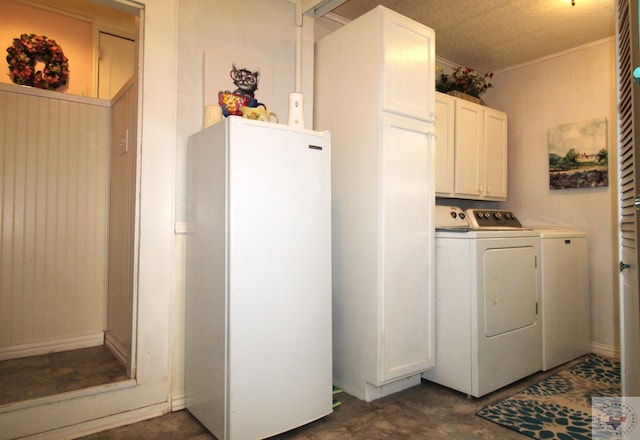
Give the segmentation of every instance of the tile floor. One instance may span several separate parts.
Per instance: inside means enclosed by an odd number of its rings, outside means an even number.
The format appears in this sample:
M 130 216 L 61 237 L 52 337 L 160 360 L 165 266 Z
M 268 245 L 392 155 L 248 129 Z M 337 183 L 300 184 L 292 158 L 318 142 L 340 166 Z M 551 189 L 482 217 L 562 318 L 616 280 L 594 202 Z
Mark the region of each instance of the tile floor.
M 67 392 L 128 379 L 124 368 L 108 349 L 102 346 L 8 360 L 0 361 L 0 405 L 10 403 Z
M 486 404 L 514 394 L 549 375 L 576 362 L 576 361 L 547 372 L 540 372 L 480 399 L 473 398 L 427 381 L 410 389 L 370 403 L 366 403 L 344 393 L 339 395 L 340 405 L 328 416 L 304 426 L 272 438 L 271 440 L 415 440 L 468 440 L 475 439 L 498 440 L 523 440 L 527 437 L 476 416 L 476 412 Z M 85 440 L 129 440 L 133 439 L 192 440 L 209 440 L 216 439 L 184 409 L 161 417 L 113 429 L 81 438 Z
M 465 440 L 476 439 L 499 440 L 522 440 L 527 438 L 515 432 L 475 416 L 476 411 L 486 404 L 511 395 L 549 375 L 573 364 L 577 360 L 547 372 L 540 372 L 480 399 L 473 398 L 430 382 L 424 381 L 420 385 L 374 402 L 366 403 L 344 393 L 338 395 L 341 404 L 328 416 L 304 426 L 272 438 L 272 440 L 340 440 L 344 439 L 367 440 L 398 440 L 405 439 L 428 440 Z M 92 348 L 0 362 L 0 404 L 53 394 L 127 379 L 124 369 L 105 347 Z M 214 440 L 216 439 L 194 418 L 185 409 L 156 418 L 82 437 L 85 440 Z

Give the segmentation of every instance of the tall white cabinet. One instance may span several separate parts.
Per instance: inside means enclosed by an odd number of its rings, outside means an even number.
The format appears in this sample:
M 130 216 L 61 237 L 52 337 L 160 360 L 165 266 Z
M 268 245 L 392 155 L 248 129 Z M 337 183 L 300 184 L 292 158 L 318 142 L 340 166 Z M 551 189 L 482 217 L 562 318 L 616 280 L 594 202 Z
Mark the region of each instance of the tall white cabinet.
M 315 128 L 332 131 L 333 365 L 334 383 L 358 398 L 369 401 L 419 383 L 420 373 L 434 366 L 434 228 L 433 224 L 435 139 L 434 134 L 434 31 L 388 9 L 379 6 L 317 42 L 316 53 Z

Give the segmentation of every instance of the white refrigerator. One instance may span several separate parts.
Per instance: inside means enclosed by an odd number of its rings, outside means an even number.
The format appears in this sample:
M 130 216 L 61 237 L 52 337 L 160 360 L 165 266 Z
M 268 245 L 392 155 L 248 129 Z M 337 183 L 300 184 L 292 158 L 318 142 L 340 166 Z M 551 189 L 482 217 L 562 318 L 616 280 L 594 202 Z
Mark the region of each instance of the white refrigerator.
M 187 409 L 220 440 L 258 439 L 281 433 L 332 413 L 331 278 L 331 164 L 330 134 L 232 116 L 191 136 L 187 147 L 187 190 L 186 333 L 185 379 Z

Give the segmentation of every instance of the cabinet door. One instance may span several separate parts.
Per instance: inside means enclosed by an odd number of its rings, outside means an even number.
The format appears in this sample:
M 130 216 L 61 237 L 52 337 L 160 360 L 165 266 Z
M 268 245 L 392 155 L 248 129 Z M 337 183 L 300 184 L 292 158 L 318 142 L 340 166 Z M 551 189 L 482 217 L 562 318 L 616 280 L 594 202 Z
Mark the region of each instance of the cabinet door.
M 451 96 L 441 93 L 436 93 L 436 118 L 435 123 L 436 137 L 435 160 L 435 188 L 436 196 L 449 197 L 453 197 L 454 187 L 454 135 L 455 113 L 455 98 Z
M 407 118 L 385 115 L 383 119 L 383 133 L 381 179 L 382 200 L 381 237 L 381 294 L 378 326 L 380 342 L 378 384 L 423 371 L 434 365 L 434 333 L 433 270 L 434 240 L 433 213 L 434 199 L 433 176 L 434 138 L 433 125 Z
M 478 199 L 482 194 L 483 190 L 482 184 L 483 178 L 483 147 L 484 133 L 483 106 L 462 100 L 455 100 L 455 174 L 454 191 L 458 197 Z
M 381 87 L 383 91 L 383 109 L 389 111 L 429 121 L 433 121 L 435 117 L 434 101 L 435 89 L 435 36 L 433 30 L 416 22 L 389 10 L 383 10 L 383 33 L 382 50 L 383 74 Z
M 489 108 L 484 108 L 484 198 L 494 200 L 506 200 L 507 192 L 507 117 L 505 113 Z

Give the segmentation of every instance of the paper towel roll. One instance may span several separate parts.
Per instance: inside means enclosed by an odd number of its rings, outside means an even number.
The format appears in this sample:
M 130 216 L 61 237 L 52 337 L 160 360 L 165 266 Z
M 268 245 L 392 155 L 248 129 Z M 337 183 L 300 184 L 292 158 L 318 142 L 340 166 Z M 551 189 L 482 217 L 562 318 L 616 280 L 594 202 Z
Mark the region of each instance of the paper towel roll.
M 222 119 L 222 108 L 218 105 L 208 105 L 204 107 L 203 124 L 204 128 L 205 128 L 218 122 Z

